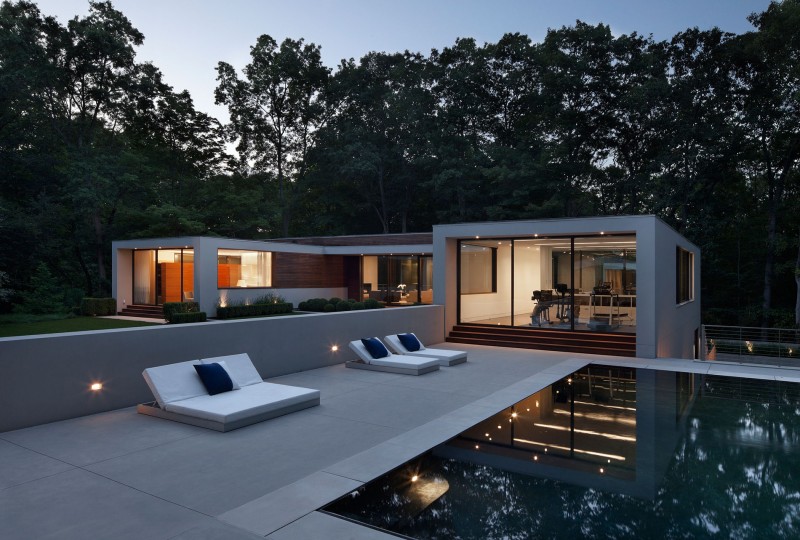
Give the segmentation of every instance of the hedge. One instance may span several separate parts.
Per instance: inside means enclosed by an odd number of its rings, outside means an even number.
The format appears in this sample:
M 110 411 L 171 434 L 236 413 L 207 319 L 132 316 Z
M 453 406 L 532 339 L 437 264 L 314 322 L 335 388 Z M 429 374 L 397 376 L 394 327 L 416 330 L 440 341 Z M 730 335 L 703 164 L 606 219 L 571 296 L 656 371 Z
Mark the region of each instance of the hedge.
M 237 305 L 217 308 L 217 319 L 227 319 L 243 317 L 249 317 L 269 315 L 291 313 L 293 309 L 293 304 L 289 302 L 265 304 Z
M 170 324 L 181 324 L 185 323 L 206 322 L 207 316 L 205 312 L 200 311 L 196 312 L 182 312 L 172 313 L 171 318 Z
M 373 299 L 367 299 L 363 302 L 359 302 L 354 299 L 344 300 L 334 297 L 329 300 L 322 298 L 313 298 L 299 303 L 298 310 L 302 311 L 321 312 L 347 311 L 351 310 L 372 309 L 377 309 L 385 307 L 383 303 Z
M 163 304 L 163 312 L 165 320 L 171 324 L 173 315 L 181 313 L 195 313 L 199 312 L 199 304 L 196 302 L 169 302 Z
M 116 312 L 116 300 L 113 298 L 93 298 L 85 297 L 81 299 L 80 309 L 81 315 L 92 316 L 101 316 L 114 315 Z

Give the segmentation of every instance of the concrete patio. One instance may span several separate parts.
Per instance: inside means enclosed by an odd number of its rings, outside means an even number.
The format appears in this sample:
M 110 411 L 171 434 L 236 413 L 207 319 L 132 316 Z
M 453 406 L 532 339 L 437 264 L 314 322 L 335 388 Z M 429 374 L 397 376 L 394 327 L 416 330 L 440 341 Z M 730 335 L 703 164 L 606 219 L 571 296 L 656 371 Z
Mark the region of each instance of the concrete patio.
M 799 371 L 670 360 L 639 360 L 450 344 L 469 353 L 469 362 L 418 377 L 345 369 L 343 364 L 272 378 L 274 382 L 317 388 L 322 392 L 322 405 L 225 434 L 140 415 L 130 408 L 18 430 L 0 433 L 0 538 L 9 539 L 56 538 L 240 539 L 388 538 L 392 536 L 317 512 L 318 508 L 453 436 L 472 425 L 590 362 L 774 379 L 800 382 Z

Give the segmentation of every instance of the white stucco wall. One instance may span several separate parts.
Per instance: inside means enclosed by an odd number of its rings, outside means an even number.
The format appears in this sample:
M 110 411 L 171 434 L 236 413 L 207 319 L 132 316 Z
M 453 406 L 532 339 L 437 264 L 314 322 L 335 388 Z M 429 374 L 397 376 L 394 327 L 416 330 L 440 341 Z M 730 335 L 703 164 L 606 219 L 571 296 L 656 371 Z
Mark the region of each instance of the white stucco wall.
M 126 407 L 154 399 L 142 378 L 142 371 L 148 367 L 190 360 L 245 352 L 249 354 L 262 377 L 267 378 L 341 363 L 356 358 L 346 343 L 367 336 L 383 336 L 401 331 L 415 332 L 426 345 L 444 341 L 443 307 L 439 306 L 410 306 L 398 308 L 222 321 L 62 334 L 0 338 L 0 411 L 0 432 Z M 102 381 L 104 388 L 100 393 L 90 392 L 89 384 Z M 332 345 L 338 345 L 338 352 L 331 351 Z

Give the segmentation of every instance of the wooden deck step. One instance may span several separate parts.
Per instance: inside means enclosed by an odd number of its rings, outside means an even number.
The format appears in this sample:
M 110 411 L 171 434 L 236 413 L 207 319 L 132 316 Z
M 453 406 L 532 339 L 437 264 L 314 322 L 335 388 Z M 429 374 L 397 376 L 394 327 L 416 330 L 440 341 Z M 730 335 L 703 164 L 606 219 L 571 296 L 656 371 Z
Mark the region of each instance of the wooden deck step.
M 128 305 L 121 311 L 117 315 L 133 317 L 152 318 L 162 319 L 164 318 L 162 306 L 142 305 Z
M 630 357 L 634 357 L 636 350 L 636 334 L 624 333 L 576 332 L 548 329 L 500 327 L 481 325 L 456 325 L 445 340 L 449 342 L 555 351 Z

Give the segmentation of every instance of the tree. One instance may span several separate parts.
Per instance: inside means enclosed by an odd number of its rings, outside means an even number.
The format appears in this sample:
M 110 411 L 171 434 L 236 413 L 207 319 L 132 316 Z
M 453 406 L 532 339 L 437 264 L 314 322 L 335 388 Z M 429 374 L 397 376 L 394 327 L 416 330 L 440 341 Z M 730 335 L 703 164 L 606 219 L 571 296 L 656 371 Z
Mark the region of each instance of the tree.
M 738 57 L 737 68 L 743 98 L 738 116 L 746 133 L 749 152 L 749 167 L 756 177 L 756 186 L 762 186 L 761 197 L 766 207 L 766 251 L 764 267 L 762 313 L 762 326 L 768 326 L 771 308 L 780 230 L 780 218 L 784 213 L 785 196 L 800 162 L 800 32 L 800 1 L 786 0 L 780 3 L 772 2 L 763 13 L 752 15 L 749 19 L 758 31 L 741 35 L 736 41 Z
M 280 230 L 283 236 L 288 236 L 293 202 L 298 186 L 307 175 L 308 155 L 315 141 L 314 134 L 325 121 L 324 110 L 321 106 L 320 96 L 327 84 L 330 70 L 322 65 L 319 47 L 313 44 L 304 44 L 303 40 L 286 39 L 280 45 L 269 35 L 261 35 L 251 50 L 251 62 L 243 69 L 244 79 L 240 79 L 231 65 L 224 62 L 219 63 L 217 69 L 219 83 L 215 93 L 216 103 L 227 105 L 231 121 L 228 128 L 233 139 L 237 140 L 237 147 L 244 170 L 250 169 L 274 177 L 278 184 L 278 199 L 281 215 Z
M 28 290 L 23 293 L 23 302 L 19 307 L 18 311 L 24 313 L 29 313 L 38 315 L 45 314 L 63 312 L 65 308 L 63 300 L 64 293 L 45 263 L 38 263 L 35 273 L 31 276 Z

